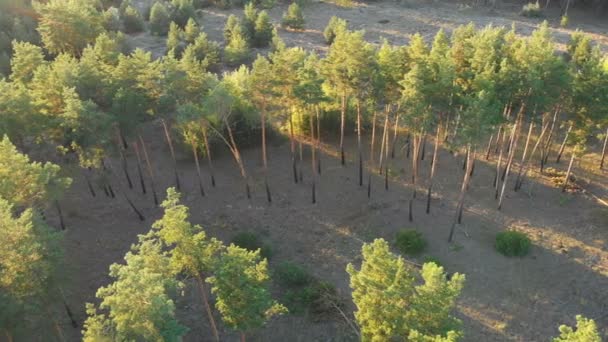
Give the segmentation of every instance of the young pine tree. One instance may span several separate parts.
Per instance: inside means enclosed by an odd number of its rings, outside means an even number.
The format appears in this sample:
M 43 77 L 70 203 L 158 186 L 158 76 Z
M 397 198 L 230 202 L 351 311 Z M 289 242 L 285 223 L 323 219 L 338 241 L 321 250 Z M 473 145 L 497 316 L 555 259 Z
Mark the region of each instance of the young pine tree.
M 166 45 L 168 51 L 172 51 L 174 56 L 178 58 L 180 54 L 178 50 L 182 41 L 182 38 L 184 34 L 183 30 L 174 22 L 171 22 L 169 29 Z
M 217 263 L 212 276 L 207 280 L 212 286 L 212 291 L 216 296 L 216 308 L 220 311 L 224 323 L 229 327 L 241 333 L 241 342 L 245 341 L 246 333 L 261 327 L 272 317 L 287 312 L 286 308 L 271 298 L 269 288 L 269 278 L 266 259 L 261 260 L 259 250 L 252 252 L 234 245 L 229 245 Z
M 273 36 L 273 31 L 274 27 L 270 21 L 270 18 L 266 11 L 261 11 L 258 16 L 255 23 L 253 44 L 257 47 L 267 47 L 271 41 Z
M 240 24 L 231 32 L 230 36 L 230 40 L 226 46 L 224 52 L 224 56 L 227 62 L 231 65 L 235 66 L 241 64 L 245 62 L 249 59 L 250 55 L 249 46 L 248 42 L 247 37 L 242 31 Z
M 200 35 L 201 31 L 197 23 L 193 18 L 189 18 L 184 28 L 184 40 L 188 43 L 194 43 L 195 39 Z
M 288 8 L 287 12 L 284 15 L 282 19 L 282 25 L 291 29 L 300 30 L 304 29 L 305 21 L 300 7 L 297 2 L 293 2 Z
M 323 32 L 324 37 L 327 44 L 331 45 L 338 34 L 349 29 L 346 21 L 335 16 L 332 16 L 329 21 Z
M 171 19 L 167 8 L 162 1 L 157 1 L 151 8 L 150 12 L 149 27 L 152 34 L 162 36 L 166 35 L 168 32 Z
M 551 340 L 554 342 L 601 342 L 602 340 L 597 328 L 596 323 L 592 319 L 588 319 L 580 315 L 576 315 L 576 330 L 569 326 L 563 325 L 559 326 L 560 336 Z

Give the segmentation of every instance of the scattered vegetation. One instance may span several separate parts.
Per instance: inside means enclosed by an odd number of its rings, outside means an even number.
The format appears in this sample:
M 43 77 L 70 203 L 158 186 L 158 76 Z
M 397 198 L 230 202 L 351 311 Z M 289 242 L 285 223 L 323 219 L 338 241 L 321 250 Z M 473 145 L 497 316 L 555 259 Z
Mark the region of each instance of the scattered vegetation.
M 528 254 L 531 245 L 531 241 L 524 233 L 515 231 L 505 231 L 497 234 L 496 239 L 495 246 L 498 251 L 502 254 L 506 256 L 524 256 Z
M 272 249 L 270 245 L 261 241 L 258 235 L 252 232 L 241 232 L 236 235 L 232 238 L 231 242 L 237 246 L 251 251 L 255 251 L 260 250 L 260 256 L 263 258 L 270 259 L 273 253 Z
M 532 2 L 525 4 L 522 8 L 521 15 L 526 17 L 530 17 L 537 18 L 542 16 L 542 10 L 539 2 L 538 1 L 536 2 Z
M 426 246 L 426 242 L 423 237 L 421 233 L 415 230 L 402 230 L 397 233 L 395 241 L 395 245 L 400 252 L 407 255 L 415 255 L 419 254 L 425 250 Z
M 553 339 L 553 342 L 601 342 L 602 340 L 597 328 L 596 323 L 592 320 L 584 317 L 580 315 L 576 315 L 576 329 L 565 325 L 559 326 L 560 336 Z
M 302 286 L 306 285 L 310 283 L 312 279 L 311 275 L 302 267 L 297 264 L 288 261 L 280 263 L 276 268 L 275 274 L 277 281 L 282 285 L 290 287 Z

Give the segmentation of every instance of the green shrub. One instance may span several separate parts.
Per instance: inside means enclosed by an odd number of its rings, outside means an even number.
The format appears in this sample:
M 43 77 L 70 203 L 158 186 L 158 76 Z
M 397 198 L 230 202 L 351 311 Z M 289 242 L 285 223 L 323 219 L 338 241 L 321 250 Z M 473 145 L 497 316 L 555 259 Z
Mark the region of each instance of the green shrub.
M 253 42 L 254 46 L 259 47 L 267 47 L 271 41 L 273 36 L 273 26 L 270 21 L 270 18 L 266 11 L 261 11 L 257 17 L 255 24 L 254 31 L 254 37 Z
M 238 25 L 235 30 L 231 32 L 230 39 L 229 43 L 225 46 L 224 55 L 225 59 L 228 64 L 234 66 L 245 63 L 250 57 L 249 45 L 245 35 Z
M 127 6 L 122 16 L 123 26 L 124 28 L 124 32 L 129 33 L 134 33 L 143 31 L 144 26 L 143 19 L 140 13 L 132 6 Z
M 237 246 L 251 251 L 255 251 L 259 249 L 261 257 L 265 258 L 270 259 L 272 252 L 271 247 L 267 244 L 262 242 L 255 233 L 249 232 L 241 232 L 234 236 L 231 242 Z
M 420 253 L 424 250 L 426 246 L 426 242 L 423 237 L 420 233 L 414 230 L 402 230 L 397 233 L 395 244 L 398 249 L 404 254 L 411 255 L 415 255 Z
M 167 34 L 169 30 L 169 26 L 171 21 L 167 7 L 162 3 L 164 2 L 157 1 L 152 7 L 150 11 L 150 21 L 149 25 L 151 33 L 157 35 L 163 36 Z
M 304 28 L 305 23 L 301 9 L 299 5 L 295 2 L 289 6 L 287 11 L 284 15 L 282 20 L 282 24 L 284 27 L 288 27 L 293 29 L 300 30 Z
M 275 273 L 275 277 L 281 285 L 292 287 L 301 286 L 309 284 L 312 278 L 308 272 L 303 268 L 295 263 L 289 262 L 283 262 L 277 266 Z
M 439 266 L 443 267 L 443 264 L 435 257 L 427 255 L 423 259 L 423 263 L 427 263 L 431 262 L 437 264 L 435 265 Z
M 523 233 L 515 231 L 505 231 L 497 234 L 495 248 L 502 254 L 506 256 L 525 256 L 529 251 L 531 243 L 530 239 Z
M 523 16 L 528 17 L 541 17 L 542 15 L 542 11 L 539 3 L 537 2 L 535 3 L 529 3 L 524 5 L 520 14 Z
M 338 33 L 347 30 L 347 23 L 346 21 L 335 16 L 332 16 L 329 21 L 323 33 L 326 43 L 330 45 L 332 44 L 335 38 Z
M 118 31 L 120 28 L 120 16 L 119 11 L 118 9 L 114 7 L 109 7 L 102 15 L 102 24 L 105 30 L 108 31 Z
M 565 27 L 568 26 L 569 20 L 568 16 L 566 15 L 565 15 L 561 17 L 560 24 L 561 27 Z
M 190 18 L 195 17 L 195 9 L 192 0 L 171 0 L 174 8 L 171 17 L 172 21 L 176 22 L 180 27 L 184 27 L 187 23 Z
M 286 305 L 290 313 L 297 314 L 308 313 L 313 321 L 322 321 L 338 313 L 335 307 L 344 308 L 344 302 L 338 295 L 337 291 L 333 285 L 327 282 L 314 280 L 310 285 L 293 290 L 288 291 L 283 297 L 281 302 Z

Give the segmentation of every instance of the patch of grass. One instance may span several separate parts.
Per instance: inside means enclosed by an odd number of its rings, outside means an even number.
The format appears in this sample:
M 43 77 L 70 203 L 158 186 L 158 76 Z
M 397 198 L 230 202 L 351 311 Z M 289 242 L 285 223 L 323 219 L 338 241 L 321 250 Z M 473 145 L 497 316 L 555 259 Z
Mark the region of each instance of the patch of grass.
M 231 241 L 235 245 L 248 250 L 253 251 L 260 250 L 260 254 L 263 258 L 270 259 L 272 255 L 272 249 L 269 244 L 263 242 L 259 238 L 255 233 L 249 232 L 241 232 L 234 236 Z
M 521 232 L 513 231 L 505 231 L 497 234 L 496 239 L 495 246 L 498 251 L 502 254 L 506 256 L 524 256 L 528 254 L 531 244 L 531 242 L 527 235 Z
M 424 263 L 428 263 L 430 262 L 434 263 L 438 266 L 444 267 L 443 266 L 443 264 L 435 257 L 428 255 L 426 255 L 423 259 L 423 265 Z
M 536 3 L 529 3 L 525 4 L 522 8 L 522 11 L 519 13 L 523 16 L 528 17 L 532 17 L 537 18 L 542 16 L 542 12 L 539 2 L 534 2 Z
M 395 244 L 398 249 L 404 254 L 411 255 L 416 255 L 420 253 L 425 249 L 427 244 L 422 235 L 422 234 L 415 230 L 402 230 L 397 233 Z
M 555 186 L 560 188 L 563 187 L 566 174 L 566 171 L 561 171 L 551 167 L 544 169 L 544 173 Z M 580 190 L 580 188 L 576 182 L 576 178 L 573 172 L 571 172 L 566 190 L 569 192 L 574 192 Z
M 312 278 L 308 271 L 302 267 L 294 263 L 286 261 L 278 265 L 275 271 L 275 279 L 282 285 L 290 287 L 302 286 L 306 285 L 310 283 Z

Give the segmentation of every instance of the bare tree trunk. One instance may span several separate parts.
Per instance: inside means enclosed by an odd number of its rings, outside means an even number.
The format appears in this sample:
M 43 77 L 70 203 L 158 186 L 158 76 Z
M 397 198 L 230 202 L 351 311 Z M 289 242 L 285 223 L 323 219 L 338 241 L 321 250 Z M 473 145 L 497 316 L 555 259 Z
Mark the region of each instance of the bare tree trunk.
M 514 187 L 514 191 L 518 190 L 519 179 L 520 180 L 527 154 L 528 149 L 530 140 L 534 126 L 534 122 L 532 120 L 529 125 L 529 129 L 524 147 L 524 149 L 519 166 L 518 172 Z
M 525 109 L 525 104 L 523 104 L 515 124 L 515 133 L 513 138 L 510 144 L 509 156 L 505 172 L 504 180 L 503 180 L 501 192 L 499 198 L 498 206 L 498 210 L 501 210 L 508 178 L 512 164 L 516 149 L 519 138 L 519 127 L 521 124 L 523 116 Z
M 291 112 L 290 113 L 289 117 L 290 133 L 290 145 L 292 161 L 292 168 L 294 180 L 294 183 L 298 184 L 298 178 L 296 161 L 295 146 L 294 128 L 293 125 L 293 116 Z
M 298 138 L 299 154 L 299 163 L 298 167 L 299 173 L 299 179 L 300 183 L 303 183 L 303 172 L 302 168 L 303 162 L 303 151 L 302 142 L 300 138 Z
M 468 188 L 471 176 L 471 170 L 474 163 L 475 154 L 475 150 L 469 146 L 470 153 L 468 153 L 467 170 L 465 170 L 464 177 L 457 203 L 457 205 L 454 219 L 451 226 L 448 241 L 450 243 L 452 242 L 453 238 L 454 231 L 456 226 L 461 220 L 464 203 L 465 195 Z
M 491 134 L 487 147 L 486 152 L 485 159 L 488 160 L 489 160 L 491 148 L 494 136 L 494 134 Z
M 137 164 L 138 175 L 140 182 L 141 189 L 143 194 L 146 194 L 146 190 L 145 183 L 143 177 L 141 162 L 141 160 L 137 139 L 133 144 L 135 149 Z
M 205 196 L 205 192 L 204 190 L 202 178 L 201 171 L 198 154 L 195 141 L 191 141 L 190 144 L 191 145 L 196 167 L 197 175 L 199 185 L 199 189 L 201 194 L 201 196 Z
M 172 141 L 167 125 L 164 119 L 161 119 L 162 124 L 164 129 L 165 137 L 170 149 L 170 151 L 174 166 L 174 171 L 176 186 L 177 190 L 180 191 L 181 189 L 180 182 L 177 170 L 177 163 L 175 155 L 175 153 Z
M 554 134 L 555 122 L 556 124 L 558 114 L 559 114 L 561 107 L 560 105 L 557 105 L 554 113 L 552 122 L 548 137 L 546 143 L 544 143 L 542 150 L 542 154 L 541 154 L 543 158 L 541 159 L 540 170 L 541 174 L 543 172 L 544 166 L 547 162 L 550 153 L 550 149 L 552 141 Z
M 602 151 L 601 159 L 599 168 L 602 169 L 603 169 L 606 152 L 606 150 L 608 142 L 608 130 L 607 128 L 606 133 L 604 140 Z
M 321 137 L 320 120 L 319 109 L 317 105 L 315 109 L 316 113 L 316 120 L 317 134 L 317 138 L 316 149 L 319 150 L 319 147 L 321 143 Z M 317 169 L 319 176 L 321 173 L 321 154 L 320 150 L 317 156 L 318 160 L 317 165 Z
M 574 151 L 573 150 L 571 157 L 567 171 L 564 181 L 563 187 L 562 188 L 562 192 L 565 192 L 567 188 L 567 186 L 569 182 L 570 177 L 573 164 L 574 161 L 576 156 L 576 152 Z
M 503 125 L 500 125 L 498 131 L 496 139 L 495 144 L 494 154 L 498 154 L 500 146 L 501 138 L 501 137 L 504 133 L 503 129 Z
M 217 342 L 220 340 L 218 331 L 216 325 L 215 320 L 212 313 L 211 308 L 208 297 L 207 292 L 203 278 L 200 274 L 196 274 L 196 277 L 198 286 L 197 286 L 203 302 L 209 321 L 214 338 L 215 341 Z
M 341 163 L 344 167 L 345 163 L 344 142 L 345 117 L 346 113 L 346 101 L 347 99 L 345 91 L 342 95 L 341 113 L 340 134 L 340 149 Z
M 268 182 L 268 173 L 267 158 L 266 135 L 266 103 L 263 103 L 261 113 L 261 123 L 262 145 L 262 152 L 264 179 L 265 187 L 267 198 L 268 203 L 272 203 L 272 198 Z
M 545 133 L 548 128 L 548 123 L 544 125 L 544 126 L 539 137 L 536 142 L 529 157 L 527 162 L 524 164 L 523 173 L 522 175 L 521 168 L 516 181 L 516 187 L 515 189 L 516 191 L 520 189 L 527 175 L 529 169 L 529 165 L 534 156 L 535 153 L 538 147 L 542 142 Z
M 64 219 L 60 205 L 58 200 L 55 200 L 54 202 L 58 215 L 60 223 L 61 230 L 65 230 L 66 228 L 65 224 Z
M 556 163 L 559 163 L 564 150 L 566 144 L 570 133 L 572 129 L 573 125 L 571 124 L 570 124 L 563 141 L 560 147 L 557 158 L 556 159 Z
M 501 172 L 503 155 L 505 150 L 506 140 L 507 133 L 505 128 L 503 135 L 503 137 L 500 148 L 499 156 L 496 167 L 496 172 L 494 181 L 495 193 L 495 199 L 498 199 L 500 191 L 500 186 L 502 183 Z M 509 144 L 512 143 L 516 128 L 516 124 L 514 124 L 509 137 Z M 508 159 L 508 154 L 507 157 Z
M 360 101 L 361 100 L 357 99 L 357 138 L 358 148 L 359 170 L 359 186 L 363 186 L 363 167 L 362 156 L 361 135 L 361 120 Z
M 395 155 L 396 141 L 397 141 L 399 126 L 399 115 L 397 111 L 396 114 L 396 115 L 394 127 L 394 133 L 391 146 L 391 159 L 394 159 Z
M 233 133 L 227 118 L 224 118 L 224 123 L 228 131 L 230 141 L 229 145 L 232 153 L 239 167 L 241 175 L 244 181 L 245 185 L 247 198 L 251 200 L 251 193 L 248 180 L 247 175 L 243 162 L 241 158 L 240 152 L 234 138 Z M 294 159 L 295 161 L 295 156 Z
M 376 127 L 376 119 L 377 113 L 374 109 L 372 121 L 372 132 L 370 150 L 370 156 L 369 156 L 371 164 L 372 170 L 375 165 L 374 151 Z
M 427 198 L 426 213 L 429 214 L 430 212 L 431 200 L 431 196 L 435 171 L 437 162 L 438 148 L 440 141 L 440 135 L 441 127 L 442 126 L 438 125 L 435 139 L 432 159 L 431 166 L 431 170 L 429 180 L 429 184 L 427 192 Z
M 159 203 L 155 187 L 155 183 L 154 178 L 153 171 L 150 160 L 147 150 L 146 145 L 141 135 L 139 135 L 140 142 L 142 146 L 143 155 L 146 163 L 150 179 L 150 185 L 153 195 L 154 202 L 157 207 Z
M 316 148 L 317 148 L 316 144 L 313 115 L 311 114 L 309 117 L 310 132 L 311 146 L 311 168 L 312 190 L 312 204 L 316 204 L 316 164 Z
M 381 148 L 379 158 L 379 174 L 382 174 L 384 159 L 385 147 L 386 143 L 385 142 L 387 138 L 387 130 L 389 113 L 389 109 L 388 104 L 385 109 L 385 118 L 382 137 L 381 142 Z
M 391 163 L 389 159 L 389 141 L 388 130 L 387 128 L 387 133 L 385 141 L 385 146 L 384 153 L 385 153 L 384 157 L 385 161 L 386 164 L 384 174 L 385 172 L 385 190 L 388 191 L 389 187 L 389 174 Z M 387 125 L 388 123 L 388 112 L 387 114 Z
M 216 184 L 214 175 L 214 171 L 211 154 L 211 151 L 207 134 L 207 128 L 205 124 L 203 122 L 202 126 L 203 144 L 204 142 L 206 153 L 207 159 L 212 185 L 214 188 Z
M 421 160 L 423 161 L 425 157 L 426 147 L 426 140 L 427 138 L 426 131 L 423 135 L 421 146 L 420 159 Z

